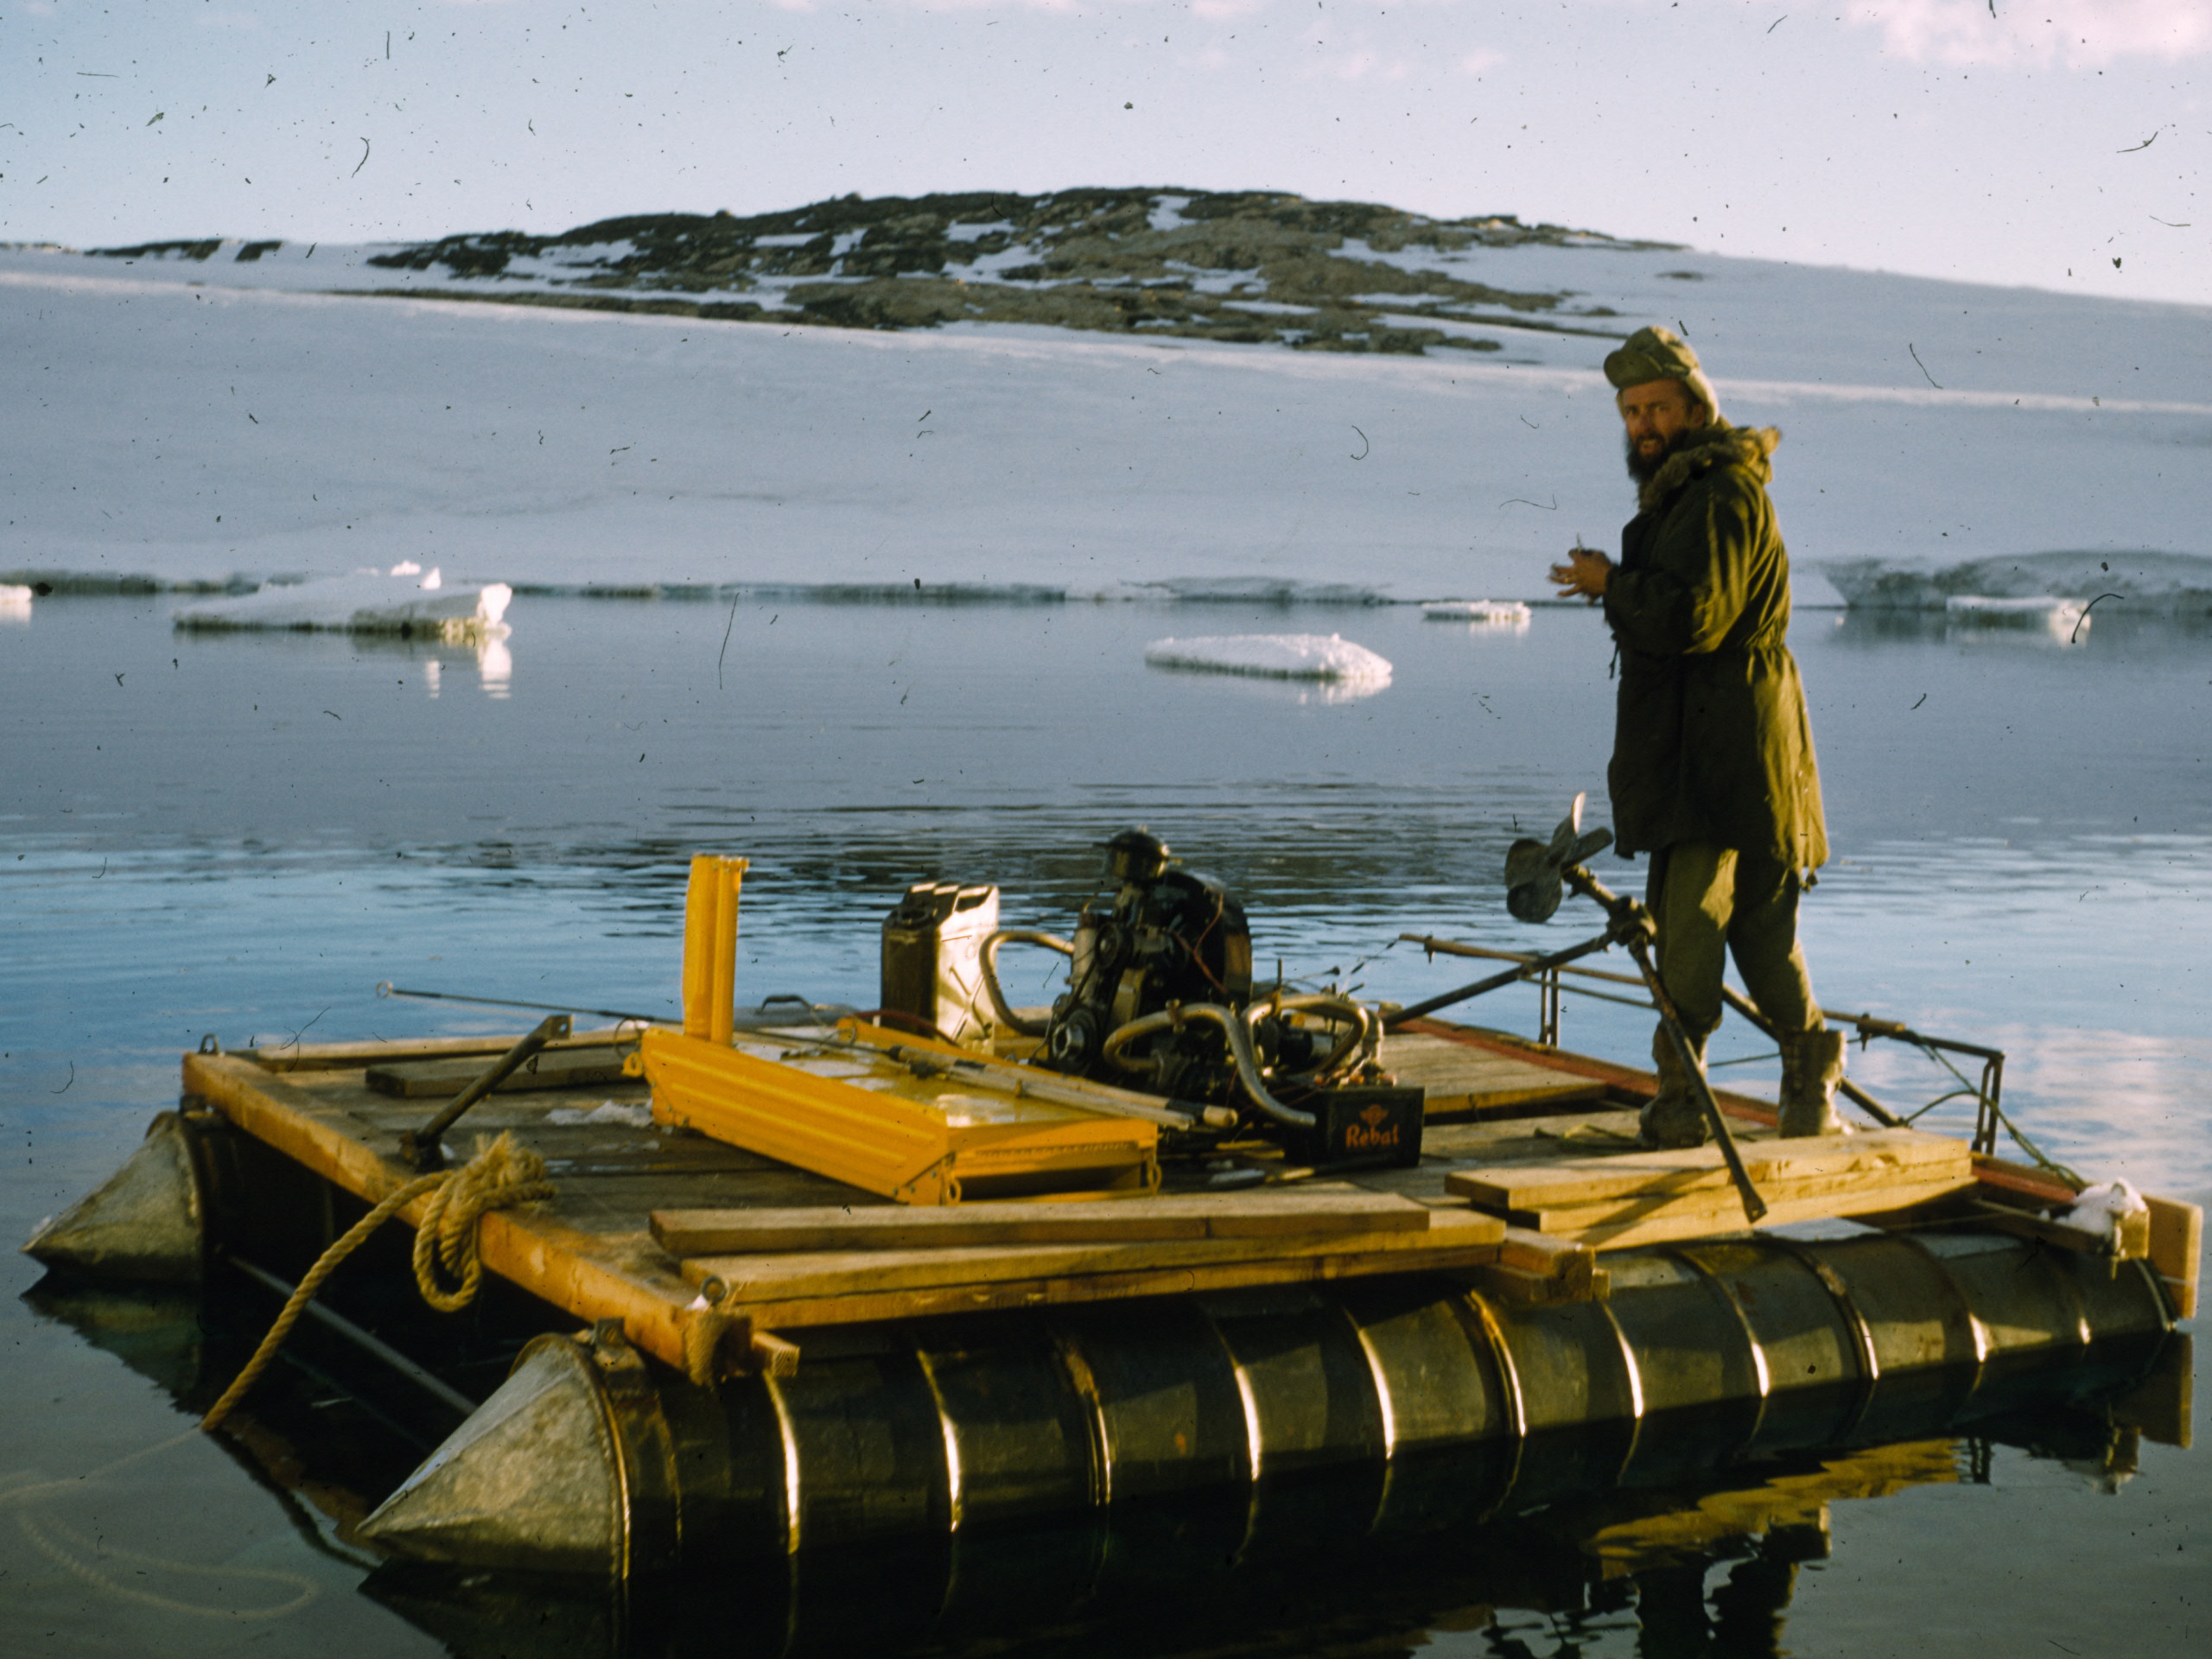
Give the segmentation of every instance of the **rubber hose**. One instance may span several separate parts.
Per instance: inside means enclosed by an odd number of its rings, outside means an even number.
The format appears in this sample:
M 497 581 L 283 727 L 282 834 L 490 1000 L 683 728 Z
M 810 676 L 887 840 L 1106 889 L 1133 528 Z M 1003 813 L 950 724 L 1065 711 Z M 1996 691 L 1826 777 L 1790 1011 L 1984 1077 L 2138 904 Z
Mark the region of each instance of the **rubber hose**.
M 1037 1038 L 1046 1034 L 1050 1022 L 1023 1020 L 1014 1012 L 1003 994 L 996 971 L 997 946 L 1007 941 L 1038 944 L 1072 957 L 1074 946 L 1070 941 L 1040 930 L 1020 928 L 1001 928 L 985 935 L 979 949 L 979 965 L 983 985 L 1000 1023 L 1018 1034 Z
M 1191 1004 L 1147 1015 L 1119 1027 L 1105 1039 L 1101 1054 L 1129 1070 L 1139 1069 L 1119 1058 L 1119 1051 L 1139 1037 L 1198 1019 L 1219 1026 L 1225 1033 L 1240 1085 L 1254 1104 L 1270 1118 L 1290 1128 L 1313 1128 L 1316 1116 L 1282 1103 L 1269 1091 L 1252 1046 L 1249 1028 L 1245 1018 L 1231 1009 L 1216 1004 Z

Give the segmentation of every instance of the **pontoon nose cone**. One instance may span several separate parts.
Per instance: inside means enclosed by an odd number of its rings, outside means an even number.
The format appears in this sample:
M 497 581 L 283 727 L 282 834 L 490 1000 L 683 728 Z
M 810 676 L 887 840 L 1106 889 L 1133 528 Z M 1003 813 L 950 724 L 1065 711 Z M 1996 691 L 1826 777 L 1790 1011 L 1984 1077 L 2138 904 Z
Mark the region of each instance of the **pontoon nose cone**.
M 38 1230 L 22 1249 L 47 1267 L 111 1280 L 196 1285 L 202 1274 L 203 1237 L 201 1195 L 185 1131 L 176 1114 L 165 1111 L 156 1117 L 141 1145 L 105 1183 Z
M 601 1390 L 583 1349 L 567 1338 L 533 1341 L 503 1386 L 360 1525 L 359 1535 L 381 1548 L 420 1560 L 619 1576 L 623 1567 L 625 1511 L 616 1450 Z

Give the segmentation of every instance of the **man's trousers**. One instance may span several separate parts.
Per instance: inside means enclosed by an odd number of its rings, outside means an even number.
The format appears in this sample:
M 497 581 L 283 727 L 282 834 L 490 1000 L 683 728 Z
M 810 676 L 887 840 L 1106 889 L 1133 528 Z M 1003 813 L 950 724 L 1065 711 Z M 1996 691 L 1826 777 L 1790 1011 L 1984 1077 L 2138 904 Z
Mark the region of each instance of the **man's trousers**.
M 1693 1039 L 1701 1043 L 1721 1021 L 1724 953 L 1732 955 L 1750 998 L 1783 1039 L 1820 1028 L 1822 1023 L 1796 934 L 1801 880 L 1796 871 L 1776 861 L 1700 842 L 1684 842 L 1651 854 L 1646 899 L 1657 924 L 1658 973 Z

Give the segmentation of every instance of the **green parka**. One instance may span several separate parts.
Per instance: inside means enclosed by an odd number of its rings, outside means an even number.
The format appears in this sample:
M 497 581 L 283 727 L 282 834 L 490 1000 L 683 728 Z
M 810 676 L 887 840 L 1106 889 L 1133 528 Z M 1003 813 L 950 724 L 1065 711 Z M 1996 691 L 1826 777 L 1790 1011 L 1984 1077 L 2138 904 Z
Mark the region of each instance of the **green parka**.
M 1715 424 L 1669 459 L 1639 492 L 1640 513 L 1624 528 L 1621 563 L 1611 573 L 1602 604 L 1620 652 L 1616 743 L 1608 776 L 1618 849 L 1627 855 L 1694 839 L 1769 857 L 1801 871 L 1821 866 L 1828 855 L 1815 752 L 1798 669 L 1785 641 L 1790 608 L 1788 558 L 1765 488 L 1779 432 Z

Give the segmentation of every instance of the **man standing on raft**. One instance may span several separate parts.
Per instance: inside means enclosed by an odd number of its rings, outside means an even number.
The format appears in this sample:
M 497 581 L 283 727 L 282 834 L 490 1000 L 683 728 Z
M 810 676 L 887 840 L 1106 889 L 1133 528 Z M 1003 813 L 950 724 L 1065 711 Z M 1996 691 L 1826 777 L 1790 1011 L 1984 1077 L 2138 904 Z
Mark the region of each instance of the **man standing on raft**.
M 1608 777 L 1618 850 L 1651 854 L 1646 899 L 1657 923 L 1657 968 L 1701 1062 L 1705 1042 L 1720 1020 L 1725 945 L 1758 1008 L 1780 1035 L 1782 1133 L 1786 1136 L 1840 1133 L 1833 1098 L 1842 1074 L 1843 1034 L 1825 1027 L 1796 937 L 1799 895 L 1827 854 L 1815 752 L 1797 666 L 1784 641 L 1790 612 L 1789 561 L 1765 489 L 1778 431 L 1730 427 L 1693 349 L 1666 328 L 1644 327 L 1604 361 L 1626 430 L 1628 470 L 1638 485 L 1638 513 L 1623 530 L 1621 563 L 1579 546 L 1549 572 L 1561 594 L 1602 602 L 1620 660 L 1616 737 Z M 1643 1138 L 1657 1147 L 1697 1146 L 1709 1132 L 1676 1052 L 1662 1027 L 1652 1044 L 1661 1086 L 1642 1113 Z

